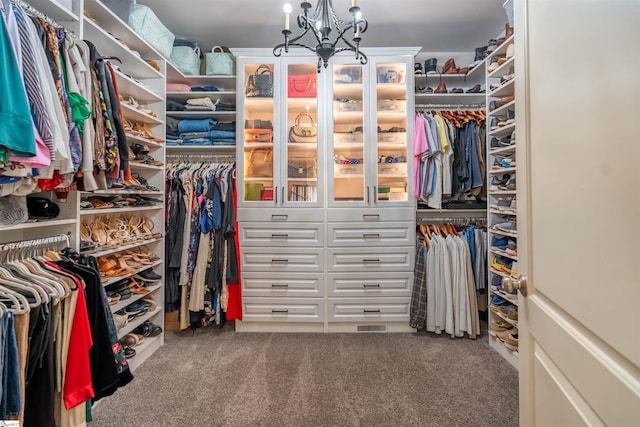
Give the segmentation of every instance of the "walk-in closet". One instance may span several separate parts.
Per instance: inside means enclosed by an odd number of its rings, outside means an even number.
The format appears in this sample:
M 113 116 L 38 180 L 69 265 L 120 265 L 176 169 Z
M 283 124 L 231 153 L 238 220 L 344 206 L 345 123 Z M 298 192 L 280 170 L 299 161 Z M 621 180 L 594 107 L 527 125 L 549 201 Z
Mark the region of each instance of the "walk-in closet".
M 640 415 L 640 348 L 631 325 L 638 324 L 640 264 L 636 258 L 640 145 L 635 143 L 640 106 L 638 2 L 588 2 L 513 0 L 407 0 L 391 3 L 380 0 L 229 1 L 171 0 L 0 0 L 0 425 L 32 427 L 131 426 L 493 426 L 636 425 Z

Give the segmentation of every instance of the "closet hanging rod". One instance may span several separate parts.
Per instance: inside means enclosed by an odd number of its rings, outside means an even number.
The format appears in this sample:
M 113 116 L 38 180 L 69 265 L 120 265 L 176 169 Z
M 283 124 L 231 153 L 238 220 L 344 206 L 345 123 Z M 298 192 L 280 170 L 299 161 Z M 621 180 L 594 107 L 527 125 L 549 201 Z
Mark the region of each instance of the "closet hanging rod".
M 75 36 L 73 32 L 68 30 L 62 25 L 58 23 L 54 20 L 28 3 L 23 0 L 18 0 L 17 3 L 27 14 L 35 17 L 40 18 L 48 22 L 56 28 L 60 28 L 71 34 Z
M 70 233 L 42 238 L 5 243 L 0 245 L 0 253 L 2 259 L 6 260 L 9 253 L 16 251 L 20 255 L 29 250 L 32 254 L 36 254 L 38 251 L 55 250 L 62 243 L 64 243 L 66 248 L 70 246 Z M 22 257 L 18 257 L 14 259 L 19 259 Z
M 418 218 L 417 220 L 418 224 L 448 223 L 456 225 L 467 225 L 480 223 L 481 224 L 486 224 L 488 218 L 484 217 L 444 217 L 440 218 Z
M 217 160 L 222 159 L 235 161 L 236 156 L 232 154 L 206 154 L 202 153 L 198 154 L 181 154 L 167 153 L 166 156 L 167 159 L 190 160 Z
M 439 108 L 460 109 L 477 109 L 486 107 L 484 103 L 479 104 L 416 104 L 413 106 L 417 109 L 418 108 Z

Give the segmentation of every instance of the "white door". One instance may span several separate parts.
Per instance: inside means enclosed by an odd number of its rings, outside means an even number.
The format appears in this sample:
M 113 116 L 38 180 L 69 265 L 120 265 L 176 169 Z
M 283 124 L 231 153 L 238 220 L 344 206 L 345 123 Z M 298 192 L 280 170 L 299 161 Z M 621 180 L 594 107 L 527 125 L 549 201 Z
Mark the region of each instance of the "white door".
M 529 297 L 520 297 L 520 422 L 522 426 L 640 426 L 640 0 L 621 0 L 515 0 L 518 196 L 519 272 L 528 279 Z

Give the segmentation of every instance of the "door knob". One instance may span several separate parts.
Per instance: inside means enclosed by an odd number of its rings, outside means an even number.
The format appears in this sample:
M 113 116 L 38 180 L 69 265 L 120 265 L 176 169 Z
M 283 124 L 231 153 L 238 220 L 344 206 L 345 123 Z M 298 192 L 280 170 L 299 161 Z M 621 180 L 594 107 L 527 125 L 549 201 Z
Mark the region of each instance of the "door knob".
M 512 292 L 516 289 L 519 291 L 522 296 L 526 297 L 528 294 L 527 281 L 525 276 L 520 275 L 517 279 L 510 277 L 503 277 L 501 281 L 502 286 L 505 292 L 508 294 Z

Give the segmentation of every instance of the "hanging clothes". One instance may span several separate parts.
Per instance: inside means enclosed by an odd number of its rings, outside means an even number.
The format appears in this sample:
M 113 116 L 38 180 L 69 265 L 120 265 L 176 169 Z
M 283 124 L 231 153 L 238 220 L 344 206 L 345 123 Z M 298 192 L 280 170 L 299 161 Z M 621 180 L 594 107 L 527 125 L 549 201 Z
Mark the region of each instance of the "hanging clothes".
M 227 320 L 237 319 L 237 314 L 230 318 L 227 313 L 228 303 L 237 306 L 238 291 L 230 298 L 229 285 L 239 286 L 239 273 L 235 191 L 235 165 L 223 163 L 201 163 L 175 162 L 168 167 L 166 180 L 167 226 L 165 244 L 165 251 L 168 255 L 166 266 L 165 300 L 167 312 L 180 310 L 180 322 L 181 328 L 206 326 L 213 323 L 221 326 Z

